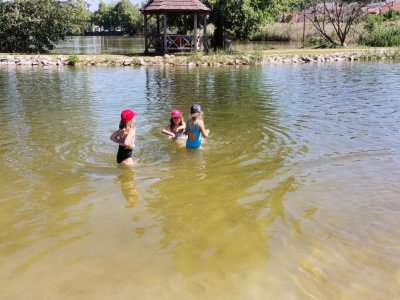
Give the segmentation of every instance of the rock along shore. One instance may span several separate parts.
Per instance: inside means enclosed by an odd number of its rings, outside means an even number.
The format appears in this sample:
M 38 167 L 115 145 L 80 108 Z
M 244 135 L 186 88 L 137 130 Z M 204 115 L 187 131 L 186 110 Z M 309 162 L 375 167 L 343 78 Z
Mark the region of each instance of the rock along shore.
M 361 51 L 355 51 L 327 53 L 321 53 L 322 51 L 314 54 L 310 53 L 304 54 L 272 54 L 267 51 L 244 54 L 218 55 L 214 54 L 207 55 L 197 54 L 191 54 L 183 56 L 179 55 L 149 56 L 133 56 L 133 57 L 121 55 L 24 55 L 0 54 L 0 65 L 31 66 L 41 67 L 46 66 L 119 66 L 127 67 L 132 66 L 182 66 L 186 67 L 207 66 L 226 66 L 253 65 L 293 64 L 312 63 L 320 63 L 340 61 L 366 61 L 388 59 L 400 59 L 400 49 L 365 49 Z

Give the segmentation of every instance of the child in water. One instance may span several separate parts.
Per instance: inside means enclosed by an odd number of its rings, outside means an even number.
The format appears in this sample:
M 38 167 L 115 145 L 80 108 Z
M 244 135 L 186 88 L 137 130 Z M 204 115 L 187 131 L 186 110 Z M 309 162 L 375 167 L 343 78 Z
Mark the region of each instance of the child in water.
M 137 113 L 129 109 L 125 109 L 121 114 L 121 120 L 119 124 L 119 129 L 113 133 L 110 137 L 111 140 L 119 145 L 117 156 L 117 162 L 123 166 L 133 166 L 132 152 L 135 147 L 135 117 Z
M 209 130 L 205 128 L 204 122 L 202 119 L 203 115 L 202 114 L 200 105 L 194 104 L 191 108 L 191 116 L 186 125 L 186 131 L 185 131 L 188 136 L 186 143 L 186 148 L 196 149 L 200 147 L 202 142 L 202 137 L 208 138 L 209 134 Z
M 166 127 L 162 129 L 162 133 L 168 135 L 172 138 L 172 140 L 176 141 L 180 138 L 186 137 L 185 136 L 184 131 L 186 127 L 186 123 L 183 121 L 182 114 L 180 110 L 173 110 L 171 114 L 170 123 Z

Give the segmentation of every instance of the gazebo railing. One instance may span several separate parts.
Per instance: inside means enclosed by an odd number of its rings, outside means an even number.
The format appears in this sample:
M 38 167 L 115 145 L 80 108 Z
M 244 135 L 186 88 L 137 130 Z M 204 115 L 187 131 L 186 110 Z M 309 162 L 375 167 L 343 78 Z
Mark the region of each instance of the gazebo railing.
M 163 52 L 163 35 L 156 34 L 154 35 L 148 35 L 148 46 L 147 44 L 148 49 L 153 49 L 157 52 Z
M 193 40 L 195 38 L 191 35 L 172 34 L 168 34 L 166 39 L 167 43 L 167 47 L 166 48 L 167 52 L 176 52 L 180 51 L 184 52 L 187 51 L 191 51 L 195 49 Z M 164 52 L 164 34 L 156 34 L 154 35 L 148 35 L 148 49 L 154 49 L 155 52 L 162 53 Z M 197 36 L 197 42 L 197 50 L 204 49 L 204 36 Z
M 188 35 L 169 34 L 171 35 L 167 35 L 167 51 L 170 50 L 181 50 L 179 51 L 189 50 L 189 51 L 195 47 L 192 45 L 192 41 L 193 37 Z

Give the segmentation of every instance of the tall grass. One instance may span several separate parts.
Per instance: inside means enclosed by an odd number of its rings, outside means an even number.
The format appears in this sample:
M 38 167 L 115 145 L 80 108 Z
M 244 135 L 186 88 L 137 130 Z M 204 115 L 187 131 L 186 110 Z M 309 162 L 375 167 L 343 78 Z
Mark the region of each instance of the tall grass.
M 256 32 L 251 36 L 250 40 L 255 41 L 291 41 L 291 37 L 287 31 L 273 31 L 266 29 L 268 28 L 264 28 Z
M 297 23 L 277 23 L 269 24 L 261 28 L 252 35 L 250 39 L 253 41 L 289 41 L 298 42 L 302 41 L 303 37 L 303 25 L 302 21 Z M 311 23 L 307 21 L 304 28 L 304 35 L 306 44 L 311 45 L 315 45 L 315 43 L 322 41 L 317 31 Z M 358 43 L 359 39 L 359 33 L 362 29 L 362 24 L 354 24 L 353 29 L 348 35 L 346 43 L 349 45 L 350 44 Z M 326 32 L 330 35 L 335 35 L 334 28 L 330 23 L 325 26 Z
M 262 61 L 263 59 L 263 49 L 261 45 L 260 44 L 256 44 L 254 47 L 253 52 L 251 55 L 251 58 L 257 61 Z
M 274 24 L 269 24 L 261 28 L 252 35 L 250 39 L 253 41 L 285 41 L 283 42 L 292 41 L 301 41 L 303 33 L 303 23 L 272 23 Z M 315 30 L 308 22 L 306 25 L 305 32 L 306 36 L 309 36 L 315 34 Z
M 215 50 L 217 51 L 210 51 L 208 55 L 207 56 L 211 61 L 218 62 L 222 62 L 227 60 L 228 58 L 228 52 L 224 50 L 220 49 Z
M 376 47 L 383 47 L 400 46 L 400 27 L 393 27 L 389 26 L 381 27 L 381 26 L 375 28 L 370 32 L 363 36 L 360 42 L 366 45 Z
M 188 58 L 188 59 L 190 62 L 201 63 L 202 61 L 202 55 L 199 53 L 195 52 L 191 52 Z

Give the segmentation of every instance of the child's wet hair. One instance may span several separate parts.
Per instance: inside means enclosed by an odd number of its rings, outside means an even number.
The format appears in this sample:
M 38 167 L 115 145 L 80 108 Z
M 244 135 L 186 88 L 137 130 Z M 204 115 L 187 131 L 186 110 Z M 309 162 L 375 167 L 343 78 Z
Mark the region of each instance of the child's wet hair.
M 173 131 L 175 124 L 172 117 L 170 119 L 170 130 Z M 180 120 L 178 125 L 181 126 L 183 125 L 183 119 L 184 118 L 180 117 Z
M 126 121 L 122 119 L 121 120 L 119 124 L 119 129 L 122 130 L 126 128 Z

